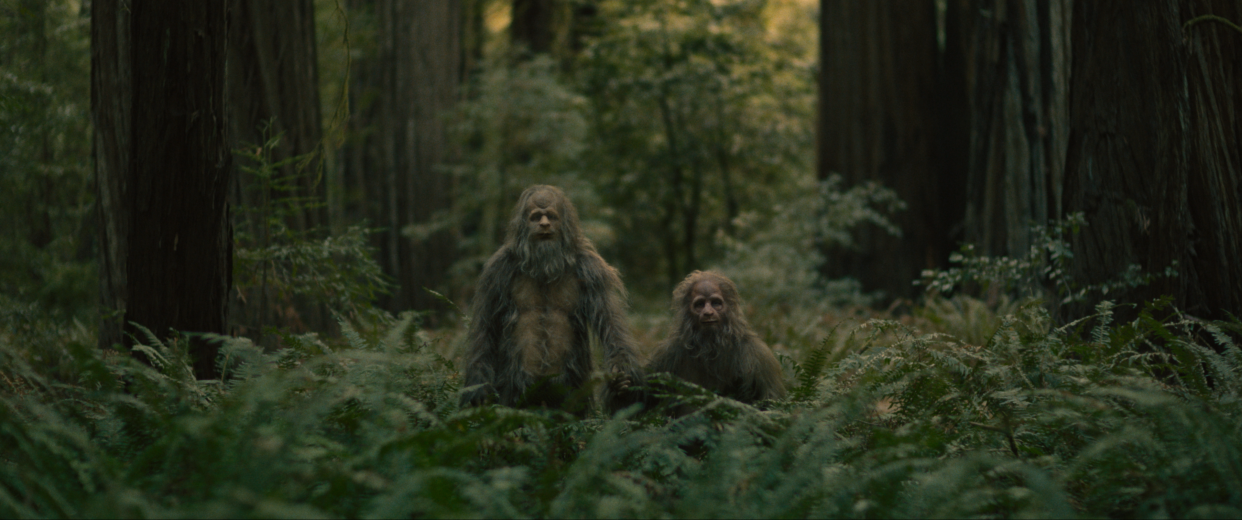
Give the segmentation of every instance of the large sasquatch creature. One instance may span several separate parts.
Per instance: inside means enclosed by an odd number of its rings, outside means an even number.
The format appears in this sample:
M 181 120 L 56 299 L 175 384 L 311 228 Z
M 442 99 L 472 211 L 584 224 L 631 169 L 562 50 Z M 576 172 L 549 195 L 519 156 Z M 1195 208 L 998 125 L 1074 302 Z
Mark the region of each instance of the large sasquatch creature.
M 661 343 L 647 368 L 650 373 L 667 372 L 719 394 L 749 403 L 784 397 L 786 393 L 782 380 L 782 370 L 772 351 L 752 330 L 742 313 L 741 302 L 735 284 L 725 276 L 713 271 L 695 271 L 677 285 L 673 294 L 674 327 L 670 337 Z
M 543 184 L 526 188 L 515 207 L 505 242 L 483 267 L 473 300 L 471 324 L 467 339 L 464 386 L 483 385 L 461 395 L 463 407 L 492 401 L 511 406 L 565 407 L 568 411 L 583 412 L 584 399 L 567 402 L 587 381 L 594 367 L 588 334 L 593 331 L 600 341 L 609 384 L 605 386 L 605 401 L 611 408 L 625 404 L 620 396 L 629 392 L 628 384 L 641 380 L 641 368 L 636 358 L 636 348 L 625 318 L 625 291 L 617 271 L 599 256 L 590 241 L 582 234 L 576 209 L 560 189 Z

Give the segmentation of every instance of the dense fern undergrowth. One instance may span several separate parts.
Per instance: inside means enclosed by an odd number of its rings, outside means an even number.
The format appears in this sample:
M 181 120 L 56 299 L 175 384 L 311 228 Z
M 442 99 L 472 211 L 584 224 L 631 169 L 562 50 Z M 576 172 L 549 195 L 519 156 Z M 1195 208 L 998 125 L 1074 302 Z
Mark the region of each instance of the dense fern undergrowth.
M 161 343 L 148 336 L 135 357 L 96 349 L 86 328 L 56 323 L 29 308 L 7 303 L 0 357 L 0 516 L 7 517 L 750 517 L 1116 516 L 1235 517 L 1242 515 L 1242 351 L 1235 339 L 1242 329 L 1238 322 L 1204 322 L 1180 315 L 1159 301 L 1146 305 L 1132 321 L 1118 322 L 1108 301 L 1080 320 L 1056 327 L 1039 304 L 1013 305 L 981 336 L 969 300 L 960 298 L 927 305 L 936 332 L 921 332 L 897 320 L 869 320 L 784 359 L 791 376 L 791 396 L 758 409 L 678 384 L 678 398 L 699 410 L 674 421 L 658 411 L 627 410 L 610 417 L 597 410 L 583 419 L 556 411 L 497 408 L 458 409 L 459 372 L 412 315 L 361 323 L 342 322 L 343 339 L 330 343 L 311 335 L 282 337 L 284 348 L 267 354 L 244 339 L 220 337 L 223 382 L 194 380 L 180 339 Z

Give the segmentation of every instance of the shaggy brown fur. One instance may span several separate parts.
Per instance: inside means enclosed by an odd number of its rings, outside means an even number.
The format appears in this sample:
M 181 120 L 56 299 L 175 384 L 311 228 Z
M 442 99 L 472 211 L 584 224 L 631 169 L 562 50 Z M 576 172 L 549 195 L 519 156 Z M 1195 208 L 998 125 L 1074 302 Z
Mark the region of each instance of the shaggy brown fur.
M 526 189 L 516 204 L 505 242 L 486 264 L 478 280 L 466 350 L 464 386 L 482 385 L 461 395 L 462 406 L 478 405 L 492 400 L 507 405 L 562 406 L 569 392 L 582 388 L 594 367 L 588 334 L 593 331 L 599 339 L 605 357 L 604 364 L 615 384 L 606 387 L 605 398 L 611 407 L 623 404 L 616 395 L 631 382 L 642 379 L 634 343 L 625 318 L 625 291 L 617 271 L 606 263 L 581 231 L 576 209 L 559 188 L 540 184 Z
M 673 294 L 674 328 L 669 338 L 662 342 L 647 369 L 649 373 L 667 372 L 719 394 L 749 403 L 784 397 L 786 393 L 782 380 L 782 370 L 772 351 L 752 330 L 742 313 L 741 301 L 735 284 L 725 276 L 713 271 L 694 271 L 677 286 Z

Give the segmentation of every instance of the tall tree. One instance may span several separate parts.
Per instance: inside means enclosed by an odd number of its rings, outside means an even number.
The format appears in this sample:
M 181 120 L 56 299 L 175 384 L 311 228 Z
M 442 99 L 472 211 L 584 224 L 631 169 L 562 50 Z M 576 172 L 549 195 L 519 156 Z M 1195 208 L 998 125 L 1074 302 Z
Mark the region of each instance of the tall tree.
M 96 0 L 92 5 L 92 113 L 96 123 L 97 175 L 102 226 L 104 303 L 124 313 L 124 321 L 140 324 L 164 339 L 174 330 L 224 333 L 227 295 L 231 275 L 232 243 L 226 200 L 232 162 L 226 139 L 224 92 L 227 0 L 185 2 Z M 218 346 L 195 339 L 191 350 L 198 378 L 217 377 L 214 360 Z M 101 342 L 120 336 L 120 331 L 113 329 L 101 334 Z M 126 327 L 137 338 L 145 337 L 139 331 Z
M 965 241 L 976 245 L 981 253 L 991 255 L 1024 256 L 1031 244 L 1030 224 L 1042 224 L 1063 214 L 1062 177 L 1069 130 L 1068 111 L 1071 13 L 1069 0 L 970 0 L 950 3 L 949 12 L 963 22 L 948 34 L 950 51 L 964 55 L 963 84 L 970 98 L 969 117 L 970 133 L 966 191 Z
M 818 136 L 819 172 L 821 179 L 839 173 L 849 185 L 877 181 L 895 191 L 908 207 L 893 220 L 904 232 L 897 238 L 878 228 L 860 229 L 856 249 L 828 251 L 825 271 L 830 277 L 853 276 L 869 289 L 879 289 L 896 298 L 913 294 L 911 283 L 923 269 L 938 266 L 952 249 L 950 227 L 958 218 L 955 209 L 961 189 L 959 173 L 949 169 L 961 161 L 953 153 L 953 139 L 961 136 L 952 119 L 943 122 L 938 115 L 951 112 L 937 107 L 957 100 L 951 92 L 939 99 L 936 12 L 932 1 L 910 3 L 906 0 L 825 1 L 821 8 L 821 56 Z
M 516 43 L 521 43 L 530 53 L 547 53 L 552 52 L 557 36 L 558 11 L 567 6 L 564 2 L 556 0 L 512 0 L 511 22 L 509 28 L 511 40 Z
M 1242 190 L 1242 34 L 1225 24 L 1211 21 L 1183 26 L 1200 15 L 1214 14 L 1237 23 L 1242 20 L 1242 3 L 1224 0 L 1151 0 L 1139 3 L 1112 1 L 1074 1 L 1072 35 L 1073 60 L 1069 100 L 1069 136 L 1064 178 L 1064 211 L 1085 213 L 1090 226 L 1075 239 L 1076 268 L 1081 278 L 1094 283 L 1111 279 L 1129 264 L 1137 264 L 1152 272 L 1178 261 L 1179 277 L 1159 280 L 1137 296 L 1146 298 L 1168 293 L 1182 310 L 1206 318 L 1226 318 L 1226 312 L 1242 315 Z
M 270 135 L 284 134 L 272 158 L 274 162 L 315 152 L 322 144 L 321 110 L 318 86 L 314 8 L 312 0 L 230 0 L 229 52 L 227 81 L 230 136 L 235 145 L 263 144 L 264 136 L 259 129 L 271 121 Z M 317 161 L 309 164 L 289 164 L 282 168 L 282 175 L 291 177 L 298 172 L 296 189 L 283 195 L 302 197 L 322 197 L 322 184 L 316 173 Z M 326 214 L 323 206 L 306 209 L 290 216 L 290 228 L 302 231 L 326 225 Z M 242 190 L 241 195 L 245 197 L 255 190 Z M 242 204 L 254 204 L 243 198 Z
M 1090 225 L 1073 239 L 1073 274 L 1078 284 L 1093 285 L 1114 281 L 1131 264 L 1153 273 L 1175 263 L 1180 275 L 1124 296 L 1132 301 L 1170 294 L 1181 309 L 1205 317 L 1224 317 L 1242 307 L 1242 34 L 1228 20 L 1242 20 L 1242 4 L 1216 0 L 1148 0 L 1140 3 L 1072 0 L 948 0 L 944 28 L 940 93 L 966 92 L 969 139 L 954 145 L 966 151 L 964 238 L 989 255 L 1024 256 L 1032 244 L 1028 226 L 1082 211 Z M 881 9 L 884 3 L 825 4 L 820 167 L 837 169 L 840 148 L 864 157 L 903 157 L 920 148 L 890 138 L 857 142 L 854 135 L 918 135 L 919 121 L 893 120 L 894 132 L 867 131 L 888 116 L 885 107 L 871 107 L 866 98 L 835 90 L 834 71 L 870 78 L 869 65 L 901 60 L 902 48 L 883 48 L 878 54 L 870 45 L 834 44 L 851 28 L 832 25 L 844 16 L 876 40 L 895 33 L 912 35 L 933 26 L 924 16 L 914 27 L 895 17 L 882 25 L 847 13 Z M 942 236 L 956 224 L 949 196 L 940 199 L 940 219 L 930 227 L 906 228 L 906 241 L 926 231 Z M 847 265 L 842 274 L 857 274 L 870 288 L 883 287 L 864 264 Z M 867 251 L 881 260 L 892 251 L 871 243 Z M 852 99 L 863 99 L 859 112 L 835 107 Z M 907 284 L 907 270 L 889 270 L 889 275 Z M 836 124 L 864 129 L 834 134 Z M 864 177 L 889 181 L 880 172 L 863 171 Z M 952 128 L 950 116 L 940 115 L 941 128 Z M 840 52 L 857 61 L 842 68 Z M 944 156 L 931 156 L 945 172 Z M 914 75 L 909 65 L 893 68 Z M 946 176 L 938 187 L 953 185 Z
M 274 173 L 284 180 L 279 187 L 265 179 L 238 173 L 233 181 L 232 199 L 239 207 L 239 247 L 265 248 L 273 245 L 267 209 L 279 198 L 299 203 L 281 208 L 284 223 L 291 232 L 310 239 L 306 232 L 327 232 L 327 206 L 315 202 L 324 200 L 321 112 L 315 30 L 315 14 L 312 0 L 230 0 L 227 85 L 230 149 L 264 144 L 267 139 L 280 135 L 280 141 L 267 158 L 273 163 L 284 163 Z M 234 322 L 251 332 L 272 325 L 293 329 L 329 330 L 334 324 L 325 305 L 296 298 L 291 301 L 267 285 L 250 288 L 241 283 L 238 289 L 250 294 L 235 294 L 233 300 Z M 287 161 L 297 156 L 303 160 Z
M 362 203 L 371 222 L 383 229 L 378 242 L 384 271 L 398 281 L 398 287 L 386 304 L 392 311 L 433 308 L 437 303 L 423 288 L 444 290 L 445 274 L 455 258 L 456 242 L 446 223 L 451 201 L 451 175 L 441 167 L 451 151 L 447 117 L 457 101 L 462 65 L 462 14 L 460 1 L 414 2 L 382 0 L 360 4 L 356 10 L 371 10 L 374 14 L 377 47 L 373 56 L 359 62 L 351 104 L 362 109 L 353 122 L 355 133 L 363 137 L 347 152 L 347 176 L 360 182 Z

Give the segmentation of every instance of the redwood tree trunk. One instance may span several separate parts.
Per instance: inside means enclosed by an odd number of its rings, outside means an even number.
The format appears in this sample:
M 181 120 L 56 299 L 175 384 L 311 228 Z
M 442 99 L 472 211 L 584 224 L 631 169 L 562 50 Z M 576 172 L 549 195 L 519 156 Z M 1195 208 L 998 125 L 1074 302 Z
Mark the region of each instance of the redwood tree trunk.
M 384 229 L 378 236 L 381 266 L 399 283 L 395 293 L 384 303 L 392 311 L 438 308 L 439 303 L 422 289 L 426 287 L 445 292 L 446 272 L 456 257 L 456 238 L 443 223 L 451 206 L 451 175 L 441 168 L 451 154 L 447 116 L 454 108 L 462 75 L 462 17 L 460 1 L 412 2 L 381 0 L 358 7 L 374 10 L 377 26 L 378 52 L 360 63 L 353 94 L 363 109 L 354 123 L 354 133 L 364 137 L 347 152 L 351 176 L 365 194 L 361 201 L 372 224 Z
M 825 271 L 829 277 L 853 276 L 869 290 L 879 289 L 896 298 L 914 295 L 912 283 L 923 269 L 938 266 L 953 248 L 949 232 L 956 206 L 940 202 L 943 197 L 955 197 L 960 191 L 953 181 L 959 173 L 943 171 L 942 164 L 954 164 L 953 148 L 942 141 L 954 137 L 953 129 L 938 121 L 938 106 L 955 98 L 938 99 L 938 60 L 934 3 L 903 0 L 824 2 L 821 13 L 821 65 L 818 146 L 820 179 L 839 173 L 849 186 L 875 180 L 894 190 L 909 207 L 894 219 L 904 234 L 896 238 L 879 229 L 863 229 L 856 233 L 857 250 L 829 250 Z
M 512 0 L 512 14 L 510 26 L 510 36 L 513 42 L 522 44 L 529 53 L 547 53 L 552 52 L 556 33 L 555 26 L 557 11 L 562 5 L 558 0 Z
M 312 0 L 230 0 L 229 54 L 227 79 L 230 131 L 233 146 L 264 144 L 260 126 L 271 120 L 270 135 L 284 134 L 273 158 L 273 162 L 314 152 L 322 145 L 321 109 L 318 82 L 314 13 Z M 323 198 L 322 183 L 317 174 L 320 157 L 302 166 L 295 191 L 270 195 Z M 303 231 L 327 225 L 325 207 L 309 208 L 291 216 L 288 223 L 291 229 Z M 291 164 L 281 168 L 282 176 L 296 173 L 299 165 Z M 242 178 L 242 197 L 250 194 L 245 184 L 249 179 Z M 241 198 L 240 203 L 252 205 L 257 202 Z
M 1210 13 L 1236 21 L 1242 20 L 1242 3 L 1220 0 L 1151 0 L 1143 2 L 1083 1 L 1074 3 L 1072 37 L 1074 54 L 1070 102 L 1070 134 L 1065 176 L 1065 211 L 1084 211 L 1090 226 L 1073 241 L 1079 278 L 1096 283 L 1114 278 L 1126 265 L 1134 263 L 1155 272 L 1177 261 L 1179 277 L 1159 281 L 1136 295 L 1137 299 L 1169 294 L 1182 310 L 1204 318 L 1221 318 L 1242 312 L 1242 146 L 1242 35 L 1222 24 L 1208 21 L 1183 30 L 1182 25 L 1196 16 Z
M 99 225 L 99 244 L 101 315 L 99 330 L 99 346 L 105 349 L 124 342 L 124 319 L 128 298 L 126 257 L 130 232 L 129 191 L 132 110 L 131 81 L 131 54 L 130 9 L 119 6 L 119 0 L 95 0 L 91 5 L 91 85 L 92 121 L 94 129 L 96 208 Z
M 225 136 L 224 83 L 226 28 L 226 0 L 204 0 L 186 3 L 142 0 L 119 5 L 113 0 L 95 0 L 93 23 L 93 113 L 97 123 L 98 165 L 104 246 L 109 255 L 124 255 L 124 279 L 114 277 L 115 263 L 104 262 L 105 289 L 119 290 L 104 300 L 127 303 L 124 320 L 144 326 L 163 339 L 175 331 L 224 333 L 226 300 L 231 274 L 232 246 L 226 199 L 232 161 Z M 200 378 L 215 378 L 217 345 L 197 340 L 190 343 L 195 373 Z M 126 331 L 145 342 L 145 335 L 127 324 Z M 122 250 L 113 241 L 120 235 L 125 242 Z
M 261 206 L 282 197 L 306 201 L 324 201 L 323 162 L 322 149 L 323 140 L 317 65 L 314 8 L 312 0 L 230 0 L 229 54 L 227 79 L 230 143 L 230 149 L 264 144 L 266 138 L 283 135 L 270 157 L 273 163 L 293 157 L 307 156 L 307 160 L 284 165 L 276 172 L 282 177 L 296 179 L 288 190 L 272 190 L 261 181 L 238 171 L 231 190 L 233 203 L 244 209 L 237 221 L 253 240 L 241 244 L 247 247 L 267 247 L 269 234 Z M 335 323 L 325 305 L 300 299 L 286 300 L 268 287 L 260 287 L 247 293 L 233 296 L 233 320 L 242 330 L 260 332 L 267 326 L 274 325 L 294 332 L 335 330 Z M 319 231 L 310 238 L 318 238 L 328 232 L 326 205 L 299 208 L 284 219 L 285 224 L 295 232 Z M 261 129 L 270 123 L 265 135 Z
M 971 0 L 952 4 L 949 8 L 960 12 L 963 23 L 960 36 L 966 61 L 966 87 L 969 98 L 970 133 L 966 191 L 965 240 L 977 246 L 982 255 L 1025 257 L 1031 244 L 1030 225 L 1044 223 L 1062 214 L 1062 175 L 1069 131 L 1068 110 L 1070 54 L 1071 0 Z

